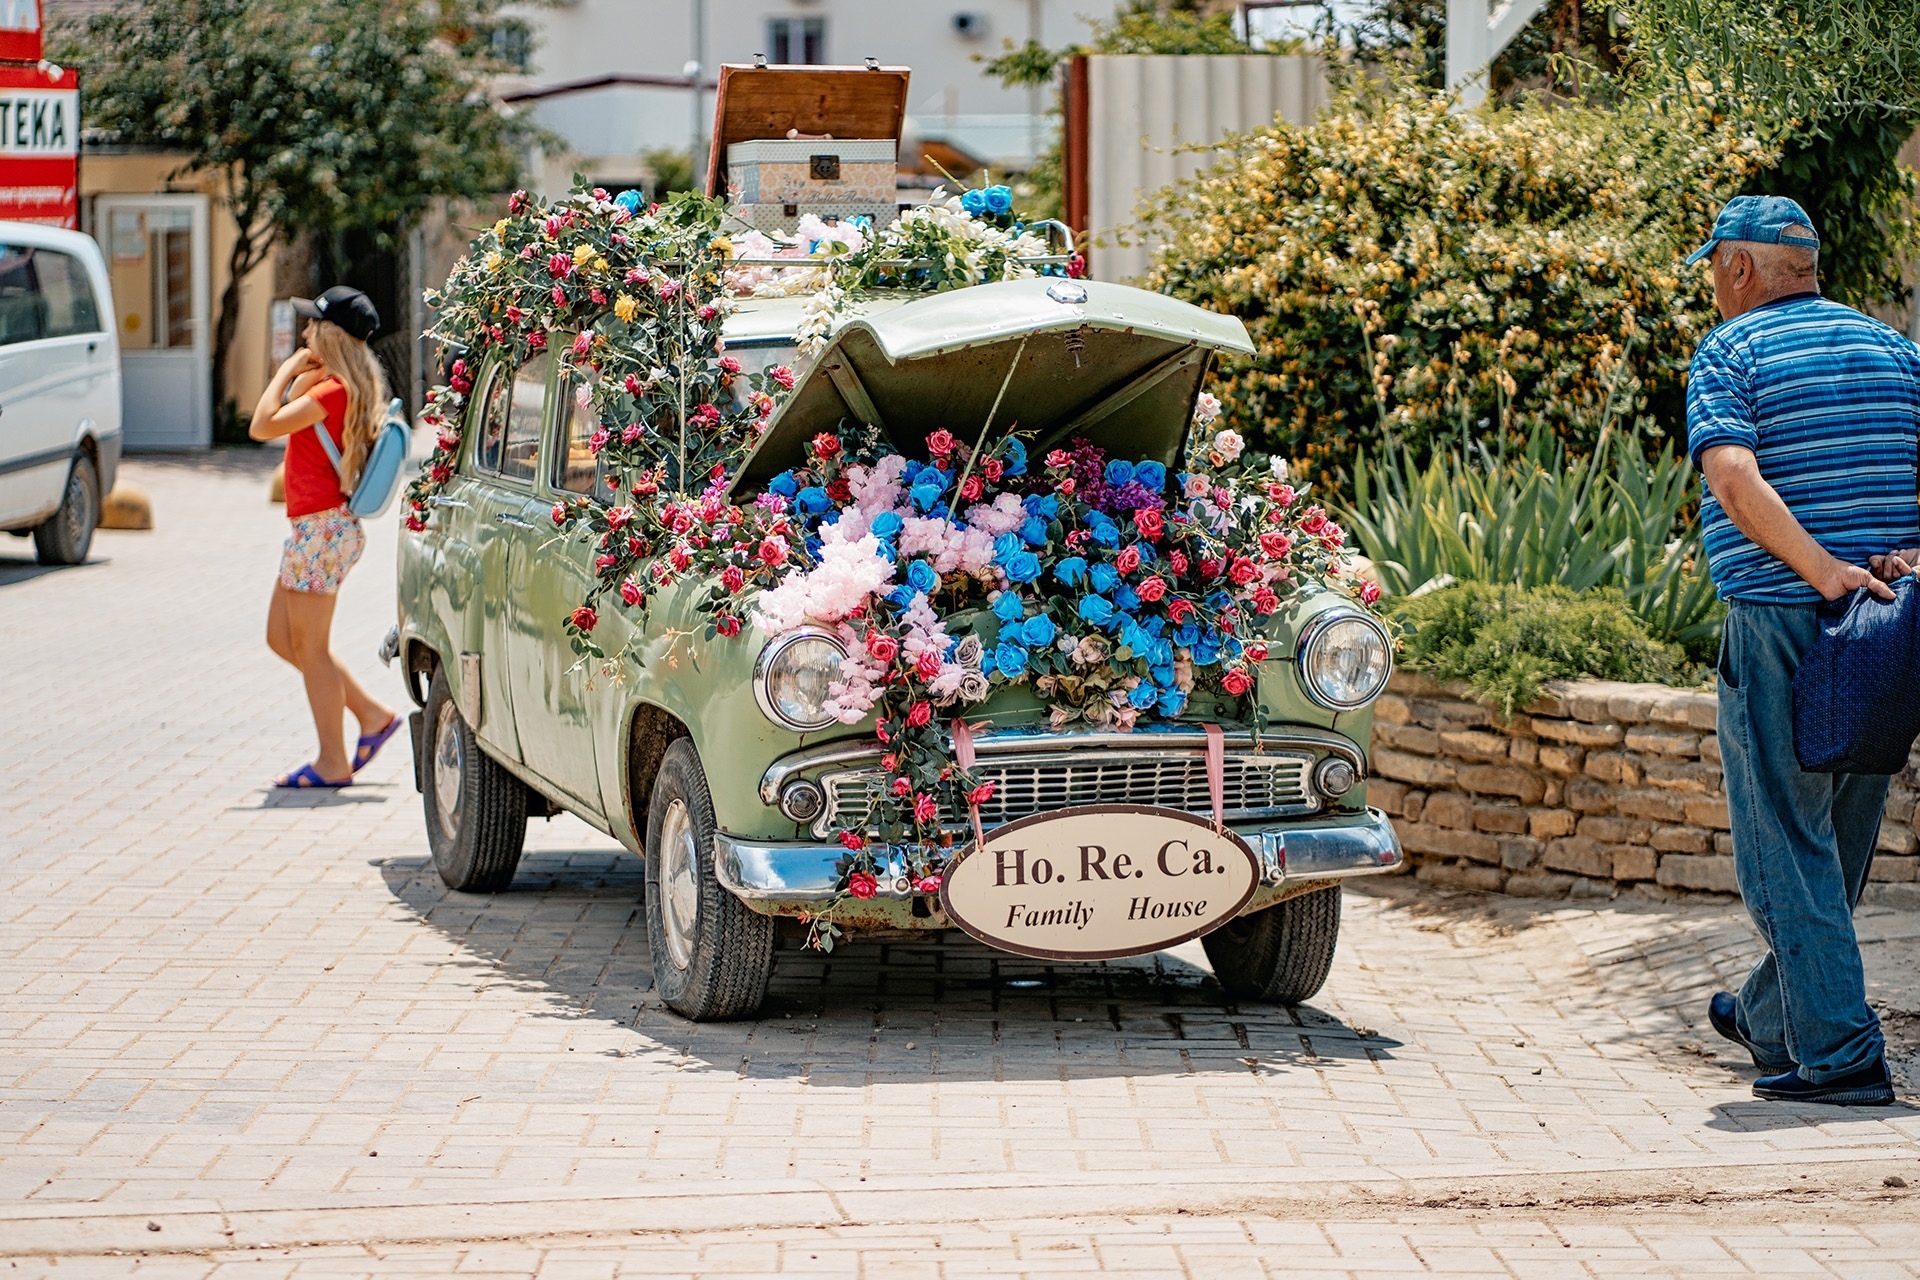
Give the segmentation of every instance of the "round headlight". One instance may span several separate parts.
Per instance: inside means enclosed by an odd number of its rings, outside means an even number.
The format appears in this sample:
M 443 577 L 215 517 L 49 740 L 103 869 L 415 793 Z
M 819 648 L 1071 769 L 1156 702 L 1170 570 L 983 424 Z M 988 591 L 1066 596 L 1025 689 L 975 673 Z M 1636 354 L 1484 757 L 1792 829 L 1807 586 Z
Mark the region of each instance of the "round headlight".
M 1302 633 L 1298 655 L 1299 676 L 1310 699 L 1335 712 L 1353 710 L 1370 703 L 1384 688 L 1391 671 L 1391 647 L 1384 629 L 1372 618 L 1358 613 L 1341 610 L 1320 614 L 1310 622 Z
M 754 693 L 760 707 L 770 720 L 789 729 L 804 732 L 824 729 L 837 721 L 825 708 L 829 685 L 837 676 L 846 654 L 837 640 L 823 633 L 803 631 L 776 637 L 761 651 L 754 674 Z

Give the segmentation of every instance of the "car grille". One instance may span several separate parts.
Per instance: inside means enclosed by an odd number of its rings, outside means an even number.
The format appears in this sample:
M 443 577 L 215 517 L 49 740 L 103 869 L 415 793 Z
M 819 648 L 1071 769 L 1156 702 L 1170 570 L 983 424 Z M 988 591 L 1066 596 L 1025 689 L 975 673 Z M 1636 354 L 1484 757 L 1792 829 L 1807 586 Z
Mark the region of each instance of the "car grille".
M 976 778 L 997 783 L 993 798 L 981 806 L 981 822 L 987 828 L 1067 807 L 1101 804 L 1138 804 L 1208 815 L 1213 811 L 1202 754 L 1100 754 L 987 757 L 974 770 Z M 1321 807 L 1308 782 L 1314 758 L 1306 753 L 1229 754 L 1224 758 L 1223 812 L 1228 821 L 1308 814 Z M 843 829 L 866 830 L 884 775 L 878 770 L 832 772 L 820 779 L 828 804 L 814 831 L 822 837 Z M 943 811 L 943 824 L 957 827 L 967 822 L 966 814 Z

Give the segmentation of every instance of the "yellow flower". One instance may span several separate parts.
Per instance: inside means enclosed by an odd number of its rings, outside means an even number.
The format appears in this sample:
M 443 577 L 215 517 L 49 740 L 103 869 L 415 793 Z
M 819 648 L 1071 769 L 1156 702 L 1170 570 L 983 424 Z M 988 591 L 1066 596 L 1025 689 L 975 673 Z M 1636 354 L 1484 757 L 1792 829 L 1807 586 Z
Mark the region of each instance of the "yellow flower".
M 486 271 L 493 272 L 500 270 L 505 261 L 503 255 L 497 251 L 488 251 L 483 261 Z
M 607 270 L 609 265 L 608 260 L 603 257 L 596 257 L 593 261 L 592 266 L 595 271 L 603 272 Z
M 508 225 L 509 220 L 503 217 L 494 224 L 492 229 L 495 237 L 504 237 L 505 231 Z
M 596 251 L 591 245 L 583 243 L 575 247 L 572 256 L 575 267 L 584 266 L 593 261 L 596 255 Z
M 613 308 L 618 318 L 623 322 L 631 322 L 638 313 L 638 301 L 631 296 L 623 293 L 617 296 L 614 302 Z

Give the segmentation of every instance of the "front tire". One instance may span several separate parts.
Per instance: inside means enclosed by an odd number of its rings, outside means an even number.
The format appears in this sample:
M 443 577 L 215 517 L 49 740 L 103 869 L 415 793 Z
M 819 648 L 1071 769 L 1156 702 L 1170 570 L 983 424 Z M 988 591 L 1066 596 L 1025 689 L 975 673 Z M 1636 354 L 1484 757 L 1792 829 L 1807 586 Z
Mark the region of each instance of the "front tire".
M 72 463 L 59 507 L 53 515 L 33 529 L 37 560 L 43 565 L 78 565 L 86 560 L 100 513 L 99 483 L 93 461 L 82 454 Z
M 773 969 L 774 922 L 747 906 L 719 883 L 714 867 L 716 823 L 704 769 L 692 740 L 681 738 L 667 748 L 654 784 L 647 814 L 645 904 L 654 981 L 666 1005 L 690 1020 L 701 1021 L 748 1016 L 759 1010 Z
M 1237 918 L 1201 938 L 1203 947 L 1222 986 L 1233 996 L 1292 1005 L 1308 1000 L 1323 987 L 1330 972 L 1338 938 L 1341 908 L 1341 892 L 1337 886 L 1292 897 L 1264 910 Z
M 424 745 L 426 760 L 423 796 L 429 845 L 437 871 L 448 888 L 464 892 L 493 893 L 510 885 L 523 849 L 528 811 L 528 794 L 524 784 L 480 750 L 478 740 L 453 701 L 444 671 L 434 672 L 425 709 Z

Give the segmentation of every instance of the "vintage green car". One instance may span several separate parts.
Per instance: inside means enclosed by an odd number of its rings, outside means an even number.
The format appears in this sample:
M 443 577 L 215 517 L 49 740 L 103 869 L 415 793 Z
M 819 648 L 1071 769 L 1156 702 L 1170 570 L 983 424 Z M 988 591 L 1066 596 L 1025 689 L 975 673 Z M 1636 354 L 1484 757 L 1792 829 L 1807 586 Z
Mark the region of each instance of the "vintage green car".
M 846 900 L 842 845 L 829 838 L 870 805 L 883 749 L 870 723 L 846 726 L 819 712 L 838 649 L 814 631 L 704 638 L 692 583 L 662 593 L 637 636 L 631 619 L 610 610 L 595 638 L 622 657 L 614 670 L 575 655 L 563 622 L 593 584 L 592 547 L 555 533 L 553 503 L 604 484 L 587 443 L 597 424 L 543 352 L 514 369 L 493 357 L 476 372 L 454 478 L 431 500 L 438 509 L 426 531 L 402 534 L 398 581 L 399 624 L 388 651 L 400 658 L 412 698 L 416 771 L 433 859 L 448 886 L 477 893 L 505 889 L 516 871 L 528 816 L 570 811 L 647 859 L 645 904 L 655 980 L 667 1005 L 692 1019 L 751 1014 L 761 1003 L 773 967 L 779 921 L 800 921 L 837 902 L 840 922 L 866 933 L 955 927 L 941 896 L 917 888 L 902 857 L 883 858 L 877 893 Z M 1253 862 L 1246 890 L 1201 938 L 1221 983 L 1239 996 L 1297 1003 L 1325 983 L 1338 934 L 1340 878 L 1396 870 L 1403 858 L 1389 819 L 1364 804 L 1371 703 L 1385 685 L 1392 646 L 1383 628 L 1344 594 L 1311 588 L 1267 621 L 1271 657 L 1260 665 L 1256 723 L 1220 723 L 1217 704 L 1197 700 L 1184 718 L 1128 731 L 1053 727 L 1029 688 L 1004 688 L 976 713 L 977 774 L 999 784 L 980 816 L 988 833 L 1074 805 L 1218 815 Z M 980 420 L 998 390 L 1040 440 L 1082 435 L 1176 464 L 1212 353 L 1252 350 L 1241 323 L 1153 293 L 1098 282 L 1030 279 L 864 303 L 852 310 L 781 409 L 734 484 L 753 490 L 796 459 L 807 438 L 851 416 L 905 436 L 932 423 Z M 726 321 L 726 351 L 751 368 L 794 361 L 799 299 L 752 300 Z M 945 816 L 971 835 L 967 813 Z

